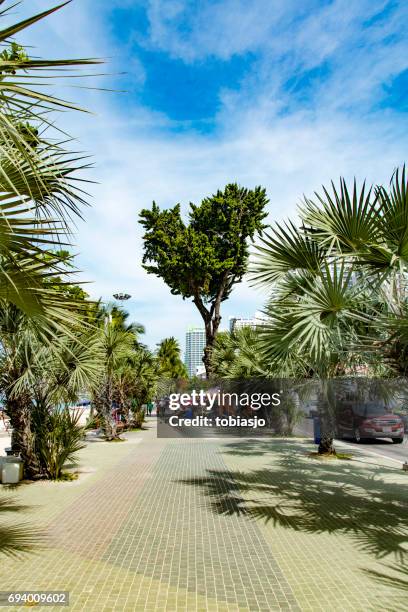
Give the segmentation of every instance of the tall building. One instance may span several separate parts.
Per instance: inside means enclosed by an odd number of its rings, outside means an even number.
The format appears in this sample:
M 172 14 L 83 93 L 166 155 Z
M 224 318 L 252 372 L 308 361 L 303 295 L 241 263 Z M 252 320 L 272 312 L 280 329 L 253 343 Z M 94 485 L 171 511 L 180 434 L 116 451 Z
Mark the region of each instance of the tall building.
M 252 318 L 234 317 L 230 317 L 229 322 L 229 330 L 231 333 L 237 330 L 247 326 L 252 328 L 256 328 L 257 326 L 262 325 L 266 319 L 262 318 L 262 314 L 258 310 Z
M 201 373 L 203 364 L 202 360 L 204 348 L 206 343 L 205 329 L 203 328 L 192 327 L 187 330 L 186 335 L 185 365 L 190 377 Z

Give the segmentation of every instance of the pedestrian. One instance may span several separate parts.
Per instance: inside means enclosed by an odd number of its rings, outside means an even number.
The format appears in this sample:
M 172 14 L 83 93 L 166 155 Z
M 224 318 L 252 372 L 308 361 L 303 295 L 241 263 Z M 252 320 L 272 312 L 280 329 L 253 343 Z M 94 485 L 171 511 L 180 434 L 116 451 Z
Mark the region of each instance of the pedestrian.
M 167 400 L 166 402 L 166 397 L 162 397 L 159 401 L 156 413 L 157 411 L 157 416 L 163 419 L 165 418 L 166 406 Z

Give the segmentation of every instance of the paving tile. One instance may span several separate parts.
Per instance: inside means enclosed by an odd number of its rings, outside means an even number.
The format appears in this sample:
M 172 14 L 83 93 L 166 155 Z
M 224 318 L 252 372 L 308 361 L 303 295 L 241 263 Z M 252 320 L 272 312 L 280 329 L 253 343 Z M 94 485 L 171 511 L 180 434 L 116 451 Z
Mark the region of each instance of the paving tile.
M 282 485 L 302 476 L 307 488 L 311 467 L 302 446 L 296 450 L 292 442 L 274 442 L 254 453 L 245 441 L 157 439 L 153 426 L 146 431 L 130 434 L 128 442 L 122 444 L 92 443 L 81 453 L 81 479 L 72 483 L 39 483 L 18 487 L 15 495 L 32 509 L 23 517 L 47 532 L 49 540 L 46 548 L 22 560 L 11 560 L 0 568 L 1 588 L 20 590 L 70 590 L 70 610 L 91 612 L 95 610 L 135 611 L 162 610 L 167 612 L 300 610 L 322 611 L 403 610 L 406 602 L 401 593 L 368 572 L 375 572 L 397 578 L 399 565 L 386 557 L 380 561 L 358 543 L 359 525 L 354 530 L 342 530 L 341 517 L 346 514 L 344 488 L 353 493 L 357 504 L 364 494 L 359 483 L 372 477 L 381 498 L 390 490 L 390 504 L 406 504 L 406 481 L 389 471 L 380 482 L 372 464 L 350 464 L 349 472 L 330 464 L 321 472 L 323 485 L 332 488 L 335 498 L 319 506 L 315 488 L 302 496 L 303 503 L 320 515 L 321 529 L 296 529 L 292 520 L 266 520 L 261 515 L 275 507 L 289 517 L 301 512 L 298 499 L 282 495 Z M 407 534 L 406 523 L 395 528 L 402 537 Z M 294 451 L 298 459 L 284 462 Z

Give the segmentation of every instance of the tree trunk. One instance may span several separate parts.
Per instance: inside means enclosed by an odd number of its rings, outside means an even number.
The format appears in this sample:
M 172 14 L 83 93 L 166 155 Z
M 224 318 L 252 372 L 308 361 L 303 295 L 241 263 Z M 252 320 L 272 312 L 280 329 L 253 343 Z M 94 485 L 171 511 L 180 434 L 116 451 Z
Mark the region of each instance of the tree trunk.
M 220 311 L 220 307 L 228 276 L 228 273 L 224 273 L 224 278 L 220 286 L 217 296 L 210 309 L 207 309 L 197 291 L 193 301 L 200 313 L 205 325 L 206 340 L 206 344 L 202 361 L 205 367 L 206 373 L 206 378 L 210 379 L 212 375 L 212 352 L 216 336 L 221 320 Z
M 112 415 L 112 391 L 110 381 L 106 380 L 101 384 L 101 388 L 94 395 L 94 400 L 96 411 L 100 419 L 101 424 L 101 428 L 105 438 L 109 441 L 119 438 L 117 431 L 117 425 L 115 420 Z
M 280 405 L 278 406 L 272 406 L 270 413 L 270 420 L 275 434 L 280 435 L 284 434 L 284 423 L 282 406 Z
M 31 401 L 28 397 L 20 398 L 7 399 L 6 406 L 6 411 L 9 416 L 13 430 L 12 435 L 12 450 L 19 453 L 24 463 L 24 476 L 29 479 L 39 478 L 42 475 L 40 463 L 35 451 L 35 437 L 32 430 L 31 413 L 32 406 Z
M 101 426 L 102 431 L 106 440 L 111 441 L 120 437 L 117 432 L 117 426 L 116 422 L 112 416 L 106 411 L 103 415 L 101 421 L 102 425 Z
M 335 449 L 333 445 L 335 430 L 335 418 L 336 390 L 335 382 L 331 380 L 322 380 L 319 400 L 319 412 L 321 432 L 321 440 L 318 449 L 318 454 L 335 454 Z
M 334 454 L 336 453 L 335 449 L 333 445 L 334 438 L 329 435 L 322 435 L 320 443 L 318 447 L 318 453 L 321 454 Z
M 221 321 L 221 317 L 217 311 L 214 316 L 211 318 L 206 317 L 204 320 L 205 324 L 206 340 L 206 345 L 204 349 L 203 362 L 205 367 L 206 373 L 206 378 L 209 379 L 211 378 L 213 372 L 212 363 L 212 353 L 217 332 Z
M 206 335 L 206 345 L 204 349 L 203 362 L 205 367 L 206 373 L 206 378 L 209 379 L 211 378 L 213 372 L 212 361 L 212 355 L 216 334 L 222 317 L 218 317 L 211 320 L 205 325 Z
M 126 390 L 121 390 L 119 394 L 119 398 L 120 412 L 122 416 L 125 429 L 129 428 L 131 423 L 131 403 L 126 394 Z
M 206 374 L 206 378 L 210 380 L 212 373 L 212 354 L 214 342 L 214 337 L 211 333 L 207 333 L 206 329 L 206 345 L 204 349 L 203 360 L 202 358 L 205 368 Z

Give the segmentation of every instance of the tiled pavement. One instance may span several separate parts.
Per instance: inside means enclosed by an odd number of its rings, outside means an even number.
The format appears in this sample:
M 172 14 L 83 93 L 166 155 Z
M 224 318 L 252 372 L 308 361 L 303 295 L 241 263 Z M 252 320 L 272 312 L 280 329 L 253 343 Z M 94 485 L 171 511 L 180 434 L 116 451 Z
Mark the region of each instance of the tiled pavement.
M 350 463 L 336 461 L 323 465 L 307 457 L 307 447 L 299 442 L 157 439 L 152 424 L 147 432 L 129 434 L 127 443 L 92 443 L 83 451 L 80 481 L 70 483 L 39 483 L 17 487 L 16 496 L 33 509 L 25 518 L 47 530 L 49 538 L 47 548 L 22 560 L 0 561 L 1 590 L 69 590 L 71 610 L 147 610 L 185 611 L 282 610 L 408 610 L 404 593 L 404 549 L 408 529 L 406 522 L 408 476 L 384 466 L 380 469 L 364 456 Z M 395 559 L 389 541 L 399 549 L 400 557 Z

